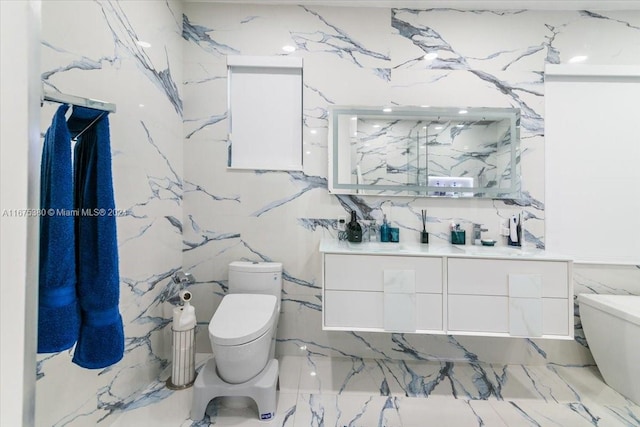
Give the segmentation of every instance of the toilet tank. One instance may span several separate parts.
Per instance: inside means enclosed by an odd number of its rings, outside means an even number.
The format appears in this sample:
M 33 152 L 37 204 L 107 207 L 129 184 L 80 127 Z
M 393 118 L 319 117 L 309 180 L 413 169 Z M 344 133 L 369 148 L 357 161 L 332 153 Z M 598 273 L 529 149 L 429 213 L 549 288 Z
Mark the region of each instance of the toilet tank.
M 230 293 L 270 294 L 276 296 L 279 302 L 281 298 L 282 278 L 282 263 L 272 262 L 249 262 L 237 261 L 229 264 L 228 291 Z

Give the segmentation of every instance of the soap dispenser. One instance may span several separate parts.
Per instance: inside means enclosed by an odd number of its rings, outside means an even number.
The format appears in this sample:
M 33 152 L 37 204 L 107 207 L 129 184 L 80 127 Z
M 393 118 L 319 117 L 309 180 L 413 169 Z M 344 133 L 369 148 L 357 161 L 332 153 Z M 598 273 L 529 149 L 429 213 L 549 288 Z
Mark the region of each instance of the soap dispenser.
M 522 215 L 513 215 L 509 221 L 509 228 L 508 245 L 522 247 Z
M 383 242 L 389 242 L 390 237 L 389 228 L 386 215 L 385 213 L 383 216 L 383 222 L 380 228 L 380 241 Z

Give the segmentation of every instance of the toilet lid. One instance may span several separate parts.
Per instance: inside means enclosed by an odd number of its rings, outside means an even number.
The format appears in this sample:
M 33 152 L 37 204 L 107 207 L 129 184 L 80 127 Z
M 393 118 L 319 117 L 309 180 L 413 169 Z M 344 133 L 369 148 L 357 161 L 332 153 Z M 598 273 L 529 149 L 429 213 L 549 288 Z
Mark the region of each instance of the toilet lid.
M 277 299 L 274 295 L 252 294 L 231 294 L 224 297 L 209 324 L 209 333 L 212 340 L 215 344 L 228 346 L 244 344 L 256 339 L 265 333 L 272 324 L 272 319 L 276 315 Z

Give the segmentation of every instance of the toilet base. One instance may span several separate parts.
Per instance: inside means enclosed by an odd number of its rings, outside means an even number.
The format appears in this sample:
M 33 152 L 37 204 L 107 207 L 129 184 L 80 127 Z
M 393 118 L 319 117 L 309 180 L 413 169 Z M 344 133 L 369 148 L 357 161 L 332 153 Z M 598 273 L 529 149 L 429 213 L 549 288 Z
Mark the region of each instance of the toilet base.
M 230 384 L 223 381 L 217 374 L 215 358 L 211 358 L 202 369 L 195 380 L 191 413 L 191 419 L 196 421 L 204 418 L 208 403 L 216 397 L 227 396 L 244 396 L 252 398 L 257 404 L 260 420 L 267 421 L 275 418 L 276 406 L 276 389 L 278 377 L 279 366 L 277 358 L 270 360 L 262 371 L 248 382 L 239 384 Z

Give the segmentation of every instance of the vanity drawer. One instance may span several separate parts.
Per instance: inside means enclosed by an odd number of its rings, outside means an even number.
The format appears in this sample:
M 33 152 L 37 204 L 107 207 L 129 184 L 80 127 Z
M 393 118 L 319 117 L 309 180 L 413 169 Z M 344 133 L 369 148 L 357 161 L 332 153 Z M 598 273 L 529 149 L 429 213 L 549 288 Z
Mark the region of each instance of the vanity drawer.
M 523 274 L 540 275 L 542 279 L 542 297 L 568 298 L 568 290 L 569 266 L 567 262 L 557 261 L 526 261 L 520 260 L 449 258 L 448 263 L 448 293 L 453 294 L 507 296 L 509 292 L 509 274 Z
M 480 332 L 503 333 L 509 334 L 510 330 L 509 323 L 509 298 L 501 296 L 459 295 L 448 295 L 448 332 Z M 570 325 L 568 300 L 560 298 L 541 298 L 542 335 L 555 335 L 565 337 L 570 335 L 569 327 Z
M 573 324 L 572 320 L 573 315 L 570 311 L 569 300 L 561 298 L 543 298 L 542 302 L 543 318 L 543 334 L 548 335 L 568 336 L 573 334 L 573 331 L 569 331 L 570 324 L 573 329 Z
M 336 291 L 326 290 L 324 294 L 324 326 L 342 328 L 370 328 L 384 330 L 384 320 L 385 312 L 384 293 L 380 292 L 346 291 Z M 441 331 L 443 326 L 442 309 L 442 294 L 415 294 L 415 329 Z
M 506 333 L 509 331 L 509 310 L 508 312 L 509 301 L 508 297 L 498 296 L 456 295 L 449 295 L 448 300 L 448 332 L 461 331 L 477 332 Z
M 383 310 L 384 300 L 382 292 L 342 291 L 334 291 L 326 290 L 324 293 L 324 326 L 329 327 L 354 328 L 383 328 Z
M 443 263 L 442 258 L 434 257 L 422 257 L 375 255 L 354 255 L 326 254 L 324 268 L 324 285 L 326 290 L 384 291 L 384 270 L 411 270 L 415 272 L 415 292 L 420 293 L 442 293 L 442 285 Z
M 416 330 L 429 330 L 442 331 L 443 327 L 443 315 L 442 311 L 443 307 L 442 294 L 420 294 L 416 294 Z

